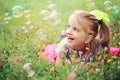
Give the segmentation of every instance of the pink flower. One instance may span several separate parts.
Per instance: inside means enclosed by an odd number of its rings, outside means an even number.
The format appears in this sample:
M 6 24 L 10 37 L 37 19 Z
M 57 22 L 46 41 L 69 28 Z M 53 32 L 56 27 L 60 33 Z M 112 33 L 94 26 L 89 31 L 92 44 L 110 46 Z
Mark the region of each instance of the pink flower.
M 101 62 L 104 63 L 105 61 L 106 60 L 102 59 Z
M 113 54 L 117 56 L 118 56 L 120 51 L 119 48 L 111 47 L 110 50 L 112 53 Z
M 16 62 L 20 62 L 20 57 L 19 56 L 15 56 L 15 60 Z
M 118 64 L 120 64 L 120 60 L 118 60 Z

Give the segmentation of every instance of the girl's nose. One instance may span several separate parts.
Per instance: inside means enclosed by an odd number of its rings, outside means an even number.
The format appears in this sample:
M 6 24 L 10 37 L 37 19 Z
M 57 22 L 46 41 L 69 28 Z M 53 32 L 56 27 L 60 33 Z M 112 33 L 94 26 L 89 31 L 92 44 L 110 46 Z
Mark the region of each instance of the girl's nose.
M 71 29 L 67 29 L 66 31 L 66 35 L 71 35 L 72 34 L 72 30 Z

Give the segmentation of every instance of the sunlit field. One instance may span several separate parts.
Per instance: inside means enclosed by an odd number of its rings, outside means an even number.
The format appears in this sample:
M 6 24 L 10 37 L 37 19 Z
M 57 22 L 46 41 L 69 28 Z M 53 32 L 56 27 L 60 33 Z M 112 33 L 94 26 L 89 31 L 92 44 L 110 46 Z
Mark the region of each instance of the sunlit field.
M 54 63 L 51 64 L 44 60 L 39 57 L 39 56 L 43 51 L 43 47 L 48 45 L 51 44 L 56 44 L 60 42 L 61 40 L 62 32 L 66 30 L 67 26 L 68 19 L 71 13 L 76 10 L 85 10 L 90 12 L 96 9 L 96 10 L 100 10 L 108 14 L 109 22 L 107 23 L 111 31 L 111 47 L 118 48 L 119 50 L 120 46 L 120 0 L 0 0 L 0 80 L 67 80 L 67 75 L 74 66 L 75 65 L 67 65 L 59 67 L 56 67 Z M 120 78 L 120 50 L 117 54 L 112 54 L 112 58 L 108 57 L 106 53 L 102 53 L 105 55 L 100 55 L 97 59 L 97 61 L 92 64 L 88 64 L 78 70 L 77 76 L 75 80 L 119 80 Z M 105 59 L 105 63 L 100 62 L 99 60 L 103 60 L 101 59 Z

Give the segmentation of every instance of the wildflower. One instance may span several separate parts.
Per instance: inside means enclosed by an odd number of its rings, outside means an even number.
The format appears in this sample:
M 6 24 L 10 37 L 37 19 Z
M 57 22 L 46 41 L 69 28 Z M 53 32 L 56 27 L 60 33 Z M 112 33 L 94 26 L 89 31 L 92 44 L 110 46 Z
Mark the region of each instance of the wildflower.
M 103 58 L 102 57 L 101 55 L 97 57 L 98 62 L 99 61 Z
M 111 57 L 115 59 L 118 57 L 115 55 L 113 56 Z
M 100 68 L 96 68 L 95 71 L 100 72 Z
M 120 60 L 118 60 L 118 64 L 120 64 Z
M 20 60 L 21 60 L 19 56 L 15 56 L 15 60 L 16 62 L 20 62 Z
M 120 69 L 120 66 L 116 67 L 119 69 Z
M 113 59 L 108 59 L 107 61 L 109 64 L 112 60 Z
M 119 28 L 116 28 L 116 33 L 120 32 L 119 31 Z
M 32 63 L 26 63 L 23 67 L 23 68 L 27 73 L 27 74 L 28 77 L 32 77 L 35 73 L 35 71 L 31 69 L 31 67 Z
M 54 72 L 55 68 L 53 66 L 52 68 L 51 66 L 50 71 Z
M 117 56 L 118 56 L 119 52 L 120 52 L 119 48 L 117 48 L 111 47 L 110 49 L 112 53 L 113 54 Z
M 42 53 L 43 52 L 38 52 L 37 56 L 38 55 L 39 57 Z
M 104 49 L 104 52 L 107 52 L 108 50 L 108 48 L 106 46 Z
M 67 77 L 68 80 L 74 80 L 76 76 L 75 72 L 73 71 L 69 73 Z
M 56 71 L 55 67 L 51 67 L 50 70 L 53 74 L 55 77 L 57 75 L 57 71 Z
M 80 64 L 81 67 L 83 67 L 85 63 L 86 62 L 81 61 Z
M 105 61 L 106 60 L 102 59 L 101 62 L 104 63 Z
M 112 26 L 116 27 L 118 25 L 115 23 L 113 23 Z

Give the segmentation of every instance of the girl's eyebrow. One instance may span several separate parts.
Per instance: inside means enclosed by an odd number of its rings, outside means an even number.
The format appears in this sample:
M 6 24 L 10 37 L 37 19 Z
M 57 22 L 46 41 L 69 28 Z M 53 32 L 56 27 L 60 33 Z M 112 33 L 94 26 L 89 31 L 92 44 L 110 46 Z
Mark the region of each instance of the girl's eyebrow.
M 68 27 L 70 27 L 69 23 L 67 26 Z

